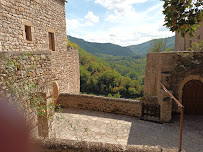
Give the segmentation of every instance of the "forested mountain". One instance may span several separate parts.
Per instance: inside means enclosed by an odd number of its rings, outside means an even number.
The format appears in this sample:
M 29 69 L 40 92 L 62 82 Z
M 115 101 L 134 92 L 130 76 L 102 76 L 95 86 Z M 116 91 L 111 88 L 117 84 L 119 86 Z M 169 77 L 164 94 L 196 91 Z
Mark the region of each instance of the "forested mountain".
M 146 56 L 147 53 L 152 45 L 151 45 L 153 40 L 145 42 L 141 44 L 135 45 L 131 45 L 126 47 L 122 47 L 118 45 L 116 45 L 109 43 L 100 43 L 88 42 L 82 39 L 77 38 L 69 36 L 68 36 L 71 42 L 73 42 L 79 45 L 79 47 L 87 51 L 88 52 L 93 54 L 97 56 L 103 55 L 103 54 L 115 56 L 135 56 L 137 55 Z M 175 44 L 175 36 L 173 36 L 168 38 L 167 37 L 166 45 L 165 49 L 169 48 L 173 48 L 174 50 Z M 164 40 L 164 38 L 160 39 L 157 40 Z
M 109 43 L 97 43 L 84 41 L 83 39 L 79 39 L 74 37 L 69 36 L 67 37 L 71 40 L 70 41 L 75 43 L 79 45 L 79 47 L 88 52 L 95 55 L 102 54 L 112 55 L 115 56 L 132 56 L 136 54 L 133 51 L 126 47 L 121 47 L 121 46 Z
M 151 45 L 153 40 L 149 41 L 148 41 L 141 44 L 128 46 L 127 48 L 128 48 L 135 52 L 136 54 L 141 55 L 146 55 L 152 45 Z M 173 48 L 174 51 L 175 45 L 175 36 L 173 36 L 166 39 L 166 47 L 163 49 L 172 48 Z M 164 40 L 164 38 L 160 39 L 157 40 Z
M 137 98 L 143 96 L 143 82 L 144 78 L 140 79 L 139 78 L 139 74 L 136 76 L 132 76 L 133 78 L 128 77 L 126 72 L 126 76 L 122 76 L 116 69 L 117 68 L 112 68 L 110 64 L 115 65 L 116 63 L 111 63 L 100 58 L 87 52 L 84 50 L 78 47 L 77 44 L 71 43 L 68 39 L 68 47 L 74 47 L 78 48 L 79 52 L 80 62 L 80 91 L 84 93 L 85 92 L 89 94 L 94 93 L 92 94 L 102 95 L 119 98 L 121 97 L 124 98 Z M 115 62 L 118 60 L 119 61 L 123 61 L 119 57 L 114 59 Z M 143 63 L 146 61 L 141 61 L 139 62 Z

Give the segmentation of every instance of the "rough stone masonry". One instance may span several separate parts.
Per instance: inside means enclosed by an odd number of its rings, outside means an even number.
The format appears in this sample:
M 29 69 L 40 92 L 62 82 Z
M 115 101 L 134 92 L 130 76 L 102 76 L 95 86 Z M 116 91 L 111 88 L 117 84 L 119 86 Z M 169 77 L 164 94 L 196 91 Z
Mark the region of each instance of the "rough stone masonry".
M 28 52 L 32 53 L 37 52 L 41 54 L 41 55 L 45 54 L 50 53 L 49 57 L 51 61 L 50 68 L 51 74 L 55 76 L 51 81 L 57 85 L 58 89 L 58 94 L 63 93 L 79 93 L 80 86 L 79 71 L 79 61 L 78 50 L 71 48 L 67 48 L 66 24 L 65 15 L 65 4 L 64 0 L 0 0 L 0 52 L 8 53 L 12 52 L 13 54 L 21 52 L 21 53 Z M 47 91 L 52 92 L 52 89 Z M 45 92 L 46 94 L 49 92 Z
M 34 82 L 40 86 L 39 92 L 41 92 L 48 96 L 54 95 L 55 101 L 56 101 L 60 93 L 70 93 L 79 94 L 80 88 L 79 58 L 78 50 L 74 48 L 67 48 L 66 24 L 65 13 L 65 0 L 0 0 L 0 59 L 1 57 L 0 66 L 0 83 L 4 82 L 5 75 L 3 72 L 5 69 L 5 62 L 3 62 L 4 55 L 14 60 L 18 64 L 18 62 L 23 62 L 27 66 L 35 65 L 37 68 L 29 79 Z M 22 59 L 22 61 L 18 61 L 15 59 L 24 54 L 28 54 L 33 57 L 27 57 Z M 19 70 L 18 74 L 24 73 L 24 71 Z

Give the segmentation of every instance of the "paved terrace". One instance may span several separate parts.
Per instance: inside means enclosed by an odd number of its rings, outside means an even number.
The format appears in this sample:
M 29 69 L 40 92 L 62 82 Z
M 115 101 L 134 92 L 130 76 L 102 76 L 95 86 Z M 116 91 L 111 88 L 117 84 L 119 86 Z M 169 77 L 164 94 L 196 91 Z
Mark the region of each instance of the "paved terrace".
M 63 109 L 63 113 L 55 113 L 51 135 L 53 137 L 64 139 L 79 140 L 98 142 L 103 142 L 117 144 L 115 143 L 126 145 L 143 145 L 156 146 L 158 145 L 164 148 L 178 148 L 179 144 L 179 116 L 175 116 L 171 123 L 165 123 L 161 124 L 140 120 L 139 118 L 126 116 L 117 114 L 105 113 L 93 111 L 74 109 Z M 203 152 L 203 116 L 193 116 L 185 115 L 184 119 L 183 134 L 183 149 L 189 152 Z

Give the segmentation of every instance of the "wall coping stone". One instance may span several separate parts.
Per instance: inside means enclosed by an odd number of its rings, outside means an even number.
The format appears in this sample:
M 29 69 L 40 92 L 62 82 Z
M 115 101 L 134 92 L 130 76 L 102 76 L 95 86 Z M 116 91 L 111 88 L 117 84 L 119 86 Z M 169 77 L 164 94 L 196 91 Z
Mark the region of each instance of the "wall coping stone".
M 160 152 L 163 150 L 160 146 L 156 146 L 138 145 L 127 145 L 113 144 L 98 142 L 79 141 L 66 139 L 60 139 L 52 138 L 50 139 L 46 138 L 44 139 L 38 138 L 35 142 L 37 145 L 38 143 L 42 150 L 40 151 L 44 151 L 48 152 L 49 150 L 52 151 L 63 150 L 63 152 L 64 152 L 64 150 L 68 152 L 69 150 L 73 151 L 94 152 L 98 151 L 101 152 L 138 152 L 136 151 L 143 152 Z M 166 149 L 164 148 L 165 151 L 175 152 L 178 150 L 176 149 Z
M 146 53 L 149 54 L 171 54 L 184 53 L 192 53 L 199 54 L 197 53 L 203 54 L 203 52 L 197 51 L 174 51 L 170 52 L 156 52 Z
M 78 96 L 87 98 L 91 98 L 94 99 L 95 98 L 107 101 L 121 102 L 122 104 L 123 102 L 130 103 L 135 103 L 142 104 L 142 101 L 140 100 L 124 99 L 125 98 L 115 98 L 105 97 L 93 95 L 89 95 L 79 94 L 75 94 L 61 93 L 60 96 Z

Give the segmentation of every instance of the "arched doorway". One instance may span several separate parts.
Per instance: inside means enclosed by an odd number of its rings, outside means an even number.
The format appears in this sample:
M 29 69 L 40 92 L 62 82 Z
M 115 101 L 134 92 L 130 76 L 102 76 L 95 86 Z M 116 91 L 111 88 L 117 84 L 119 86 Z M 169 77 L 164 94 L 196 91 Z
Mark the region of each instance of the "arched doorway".
M 183 104 L 185 110 L 184 110 L 186 114 L 203 114 L 203 83 L 201 81 L 197 80 L 192 80 L 188 82 L 187 82 L 184 87 L 183 90 L 183 94 L 182 98 Z
M 57 104 L 59 93 L 58 85 L 57 82 L 53 82 L 53 93 L 54 103 L 55 107 Z

